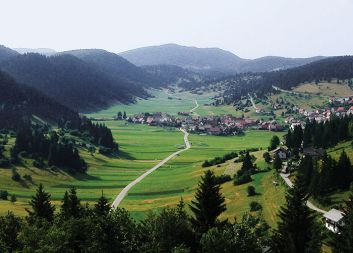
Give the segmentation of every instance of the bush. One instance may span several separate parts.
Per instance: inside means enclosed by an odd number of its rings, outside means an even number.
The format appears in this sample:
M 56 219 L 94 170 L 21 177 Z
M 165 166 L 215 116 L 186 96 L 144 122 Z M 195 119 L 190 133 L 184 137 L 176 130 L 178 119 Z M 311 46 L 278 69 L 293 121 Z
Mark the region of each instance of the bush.
M 234 185 L 239 185 L 247 183 L 252 181 L 251 174 L 249 173 L 244 173 L 242 174 L 238 174 L 234 179 Z
M 40 169 L 43 169 L 45 166 L 43 159 L 37 159 L 33 161 L 33 166 Z
M 15 195 L 11 195 L 11 199 L 10 199 L 12 203 L 15 203 L 17 201 L 17 197 Z
M 256 191 L 254 186 L 250 185 L 247 187 L 247 190 L 248 196 L 252 196 L 256 195 Z
M 32 179 L 31 175 L 25 174 L 23 177 L 24 179 L 28 181 L 32 181 Z
M 5 190 L 0 190 L 0 199 L 5 200 L 9 199 L 8 198 L 8 194 L 9 195 L 7 191 Z
M 217 176 L 216 179 L 216 183 L 218 184 L 222 184 L 226 182 L 231 181 L 231 176 L 229 175 L 220 175 L 222 176 Z
M 104 155 L 108 155 L 112 153 L 114 150 L 110 148 L 102 147 L 99 148 L 99 153 Z
M 1 158 L 0 161 L 0 167 L 9 167 L 10 165 L 10 161 L 6 158 Z
M 224 163 L 225 162 L 234 158 L 238 157 L 238 154 L 236 152 L 226 153 L 223 157 L 216 157 L 213 159 L 209 161 L 207 159 L 202 165 L 202 167 L 208 167 Z
M 252 201 L 250 204 L 250 211 L 255 212 L 253 211 L 258 211 L 262 210 L 262 205 L 259 203 L 255 201 Z
M 21 180 L 21 176 L 20 175 L 17 171 L 13 170 L 12 171 L 12 178 L 11 176 L 12 180 L 16 181 L 20 181 Z

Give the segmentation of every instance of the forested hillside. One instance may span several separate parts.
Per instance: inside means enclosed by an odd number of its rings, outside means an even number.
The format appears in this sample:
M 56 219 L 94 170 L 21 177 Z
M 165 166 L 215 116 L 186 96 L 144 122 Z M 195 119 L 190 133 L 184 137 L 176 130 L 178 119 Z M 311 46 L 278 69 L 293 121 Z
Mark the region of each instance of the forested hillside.
M 112 80 L 85 62 L 71 55 L 64 55 L 48 57 L 37 54 L 26 54 L 16 56 L 8 59 L 0 64 L 0 68 L 11 75 L 20 83 L 24 83 L 54 99 L 58 102 L 75 110 L 82 111 L 88 111 L 97 110 L 117 102 L 124 102 L 122 103 L 132 102 L 135 94 L 131 94 L 126 88 L 129 84 Z M 145 95 L 140 92 L 140 96 Z
M 23 118 L 30 118 L 33 114 L 51 122 L 69 121 L 74 125 L 78 125 L 80 121 L 79 114 L 45 96 L 33 89 L 23 85 L 18 85 L 11 77 L 0 71 L 0 128 L 16 128 L 22 125 Z
M 161 83 L 158 79 L 147 73 L 142 69 L 138 67 L 126 60 L 122 57 L 116 54 L 100 49 L 81 49 L 79 50 L 75 50 L 62 52 L 61 54 L 69 54 L 74 56 L 82 60 L 91 65 L 95 69 L 100 71 L 106 75 L 111 81 L 121 84 L 121 88 L 128 90 L 132 94 L 140 95 L 144 93 L 142 87 L 158 86 Z
M 0 62 L 1 62 L 10 58 L 19 54 L 19 53 L 14 50 L 11 49 L 4 46 L 0 45 Z
M 240 74 L 230 78 L 219 80 L 215 83 L 221 84 L 225 87 L 224 98 L 224 103 L 231 103 L 243 96 L 249 93 L 255 93 L 259 95 L 265 94 L 273 90 L 273 85 L 283 89 L 290 90 L 291 88 L 306 82 L 313 82 L 326 81 L 330 82 L 334 79 L 345 80 L 353 78 L 353 56 L 343 56 L 341 57 L 333 57 L 325 59 L 302 66 L 290 69 L 271 72 L 257 73 L 250 73 Z

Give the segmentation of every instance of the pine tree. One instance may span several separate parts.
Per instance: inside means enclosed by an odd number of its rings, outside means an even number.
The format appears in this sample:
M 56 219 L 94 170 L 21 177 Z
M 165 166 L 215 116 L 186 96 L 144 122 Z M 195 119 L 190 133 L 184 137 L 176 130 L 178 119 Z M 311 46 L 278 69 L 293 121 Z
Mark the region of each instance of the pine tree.
M 285 206 L 281 207 L 279 214 L 279 220 L 278 227 L 275 231 L 272 240 L 272 252 L 281 253 L 314 253 L 321 252 L 321 237 L 318 226 L 315 221 L 315 216 L 311 210 L 306 205 L 308 196 L 299 178 L 298 177 L 293 187 L 289 189 L 286 198 L 286 202 Z
M 281 170 L 282 166 L 282 162 L 281 158 L 277 155 L 275 155 L 275 158 L 273 162 L 273 169 L 274 169 L 279 172 Z
M 63 198 L 62 202 L 61 211 L 61 216 L 67 219 L 68 218 L 78 218 L 82 216 L 82 213 L 83 209 L 77 196 L 76 190 L 73 186 L 69 191 L 69 192 L 66 191 Z
M 38 189 L 37 187 L 36 195 L 32 197 L 32 199 L 29 203 L 30 207 L 31 206 L 32 210 L 30 210 L 26 209 L 29 215 L 29 221 L 33 221 L 36 219 L 45 219 L 48 221 L 52 221 L 54 217 L 54 213 L 55 207 L 51 204 L 50 199 L 50 194 L 45 192 L 42 184 L 39 184 Z
M 100 198 L 99 198 L 97 203 L 95 204 L 94 208 L 94 212 L 99 216 L 105 216 L 110 212 L 111 208 L 110 204 L 109 203 L 107 198 L 105 197 L 104 196 L 102 191 L 102 194 Z
M 332 243 L 333 253 L 349 253 L 353 252 L 353 192 L 352 192 L 349 198 L 345 203 L 345 207 L 343 219 L 344 226 L 339 230 L 341 230 L 339 234 L 335 234 Z
M 245 172 L 246 171 L 251 171 L 254 167 L 252 161 L 252 159 L 249 153 L 250 152 L 246 152 L 246 154 L 245 154 L 241 168 L 241 171 Z
M 348 189 L 351 181 L 352 179 L 352 168 L 351 163 L 345 151 L 343 150 L 339 158 L 336 169 L 334 171 L 334 178 L 336 178 L 337 186 L 338 188 L 343 189 Z
M 216 226 L 219 215 L 226 210 L 225 199 L 222 195 L 220 191 L 220 185 L 216 183 L 216 178 L 213 172 L 209 170 L 207 170 L 199 183 L 198 189 L 195 194 L 195 200 L 191 201 L 190 208 L 194 216 L 191 221 L 197 231 L 202 233 L 207 231 L 210 228 Z
M 276 135 L 274 135 L 271 140 L 270 143 L 269 151 L 270 150 L 274 150 L 272 149 L 278 148 L 276 147 L 280 144 L 280 140 L 278 136 Z

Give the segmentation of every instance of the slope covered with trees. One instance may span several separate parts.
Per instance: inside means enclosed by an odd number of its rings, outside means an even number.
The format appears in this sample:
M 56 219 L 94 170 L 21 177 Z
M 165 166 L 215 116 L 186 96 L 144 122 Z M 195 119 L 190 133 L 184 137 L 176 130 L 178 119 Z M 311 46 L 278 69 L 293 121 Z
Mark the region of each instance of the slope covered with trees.
M 226 103 L 231 103 L 244 96 L 245 96 L 249 93 L 255 93 L 259 95 L 263 95 L 273 91 L 273 85 L 283 89 L 289 90 L 293 87 L 297 86 L 306 82 L 317 82 L 325 80 L 329 82 L 333 79 L 345 80 L 353 78 L 353 56 L 343 56 L 341 57 L 332 57 L 328 58 L 295 68 L 284 70 L 261 73 L 247 73 L 236 75 L 236 76 L 219 80 L 217 82 L 211 83 L 211 85 L 215 83 L 221 84 L 225 87 L 225 91 L 223 95 L 224 101 Z
M 10 58 L 19 54 L 17 51 L 11 49 L 4 46 L 0 45 L 0 62 L 1 62 Z
M 129 84 L 120 85 L 122 84 L 112 80 L 85 62 L 71 55 L 64 55 L 47 57 L 37 54 L 26 54 L 13 57 L 1 63 L 0 68 L 15 78 L 19 83 L 23 83 L 45 94 L 60 103 L 78 111 L 90 111 L 99 109 L 107 106 L 115 102 L 121 102 L 125 103 L 133 101 L 133 95 L 127 89 L 123 89 Z

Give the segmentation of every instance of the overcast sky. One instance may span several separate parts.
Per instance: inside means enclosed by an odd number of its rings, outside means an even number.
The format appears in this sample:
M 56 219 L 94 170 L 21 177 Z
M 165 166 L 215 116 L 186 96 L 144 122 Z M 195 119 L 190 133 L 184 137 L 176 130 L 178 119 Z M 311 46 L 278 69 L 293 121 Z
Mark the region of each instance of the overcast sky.
M 30 0 L 0 0 L 0 43 L 10 47 L 47 47 L 59 50 L 64 50 L 78 48 L 101 48 L 115 52 L 119 52 L 139 47 L 169 43 L 175 43 L 189 46 L 206 47 L 218 47 L 232 52 L 244 58 L 253 58 L 268 55 L 277 55 L 295 57 L 304 57 L 318 55 L 340 55 L 353 54 L 353 0 L 124 0 Z

